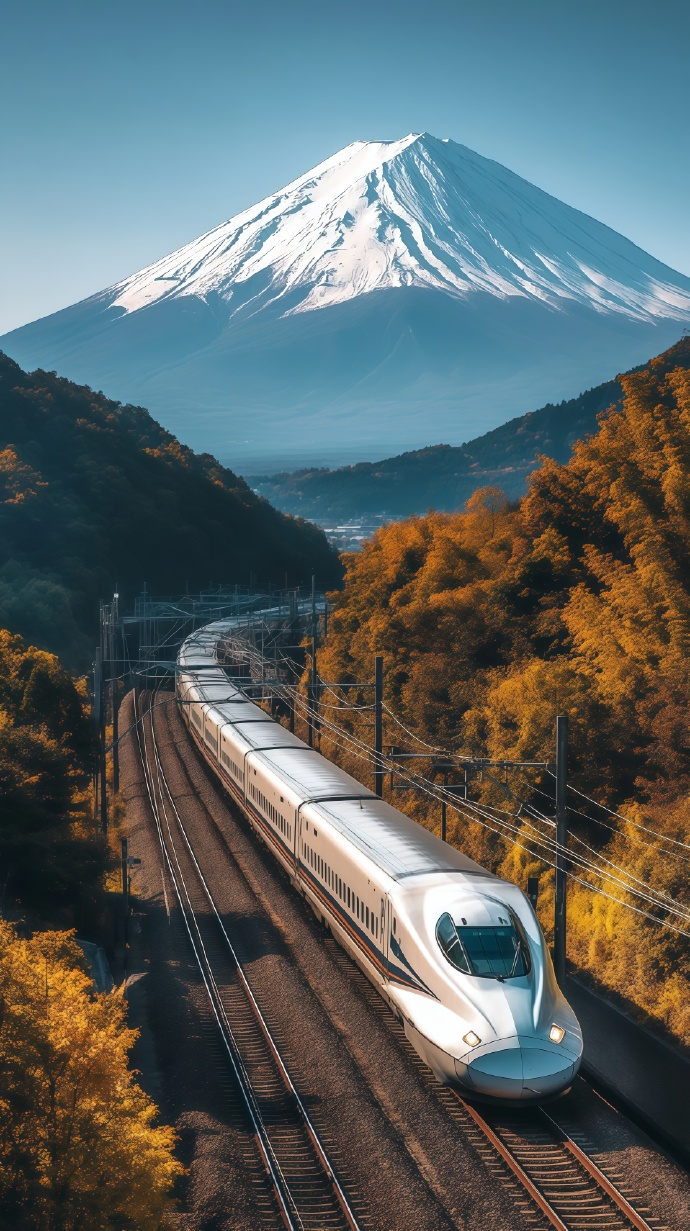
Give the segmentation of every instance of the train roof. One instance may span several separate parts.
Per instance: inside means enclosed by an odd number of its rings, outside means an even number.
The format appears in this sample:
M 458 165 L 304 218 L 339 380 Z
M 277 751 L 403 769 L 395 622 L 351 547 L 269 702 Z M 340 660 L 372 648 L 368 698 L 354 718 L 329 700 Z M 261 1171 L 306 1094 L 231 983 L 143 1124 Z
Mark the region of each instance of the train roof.
M 255 706 L 237 701 L 223 703 L 212 707 L 224 722 L 230 722 L 254 755 L 288 780 L 312 816 L 320 816 L 394 881 L 430 874 L 465 874 L 492 877 L 490 872 L 376 795 L 356 779 L 318 753 Z M 219 622 L 198 631 L 185 642 L 179 658 L 180 665 L 193 672 L 195 666 L 201 668 L 196 688 L 204 691 L 233 689 L 235 685 L 223 683 L 222 667 L 217 664 L 215 645 L 229 622 Z M 253 718 L 263 715 L 260 721 L 242 721 L 242 710 Z M 220 673 L 216 680 L 209 678 L 212 666 Z M 207 684 L 202 678 L 208 671 Z
M 290 745 L 276 738 L 275 743 L 280 746 L 262 752 L 260 748 L 257 723 L 257 758 L 291 784 L 298 796 L 305 801 L 318 799 L 329 796 L 351 796 L 376 798 L 369 789 L 321 754 L 309 747 L 296 737 L 292 735 Z M 286 735 L 291 735 L 283 728 L 273 723 L 274 728 Z M 251 724 L 245 730 L 251 731 Z
M 256 753 L 259 760 L 276 770 L 305 800 L 302 806 L 319 815 L 394 880 L 433 873 L 457 873 L 491 875 L 485 869 L 377 796 L 353 777 L 299 741 L 301 748 L 289 747 Z
M 240 721 L 233 724 L 233 729 L 244 741 L 249 749 L 259 751 L 263 748 L 288 748 L 295 751 L 312 751 L 297 736 L 273 720 L 262 710 L 257 711 L 261 717 L 256 720 Z
M 310 810 L 319 814 L 380 868 L 394 880 L 398 881 L 411 877 L 432 874 L 479 874 L 486 877 L 493 875 L 478 864 L 407 816 L 376 796 L 358 800 L 323 801 L 313 804 Z

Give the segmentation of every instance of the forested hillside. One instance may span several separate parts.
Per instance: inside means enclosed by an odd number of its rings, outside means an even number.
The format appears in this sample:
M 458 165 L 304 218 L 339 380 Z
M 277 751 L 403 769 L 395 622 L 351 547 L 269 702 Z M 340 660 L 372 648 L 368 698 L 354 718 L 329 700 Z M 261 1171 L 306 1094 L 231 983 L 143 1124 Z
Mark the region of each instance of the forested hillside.
M 610 870 L 608 881 L 582 870 L 570 884 L 569 956 L 581 967 L 690 1044 L 690 980 L 687 974 L 687 919 L 640 897 L 644 886 L 689 905 L 690 822 L 690 338 L 638 373 L 622 377 L 622 406 L 604 417 L 596 435 L 578 444 L 568 465 L 545 460 L 531 477 L 528 494 L 517 508 L 495 487 L 476 491 L 461 514 L 432 514 L 383 527 L 359 554 L 348 557 L 345 590 L 332 596 L 335 608 L 319 663 L 320 675 L 331 682 L 368 679 L 374 652 L 385 654 L 385 702 L 407 728 L 429 744 L 494 759 L 553 760 L 555 715 L 571 716 L 571 784 L 613 811 L 609 812 L 571 795 L 572 849 Z M 470 820 L 455 820 L 450 839 L 484 863 L 525 886 L 527 877 L 541 872 L 543 920 L 549 928 L 552 916 L 552 873 L 530 854 L 530 818 L 519 812 L 515 837 L 505 840 Z M 516 793 L 548 813 L 553 813 L 553 780 L 533 773 L 517 780 Z M 477 795 L 515 812 L 516 805 L 487 781 L 473 785 Z M 438 810 L 408 794 L 406 803 L 426 824 L 438 826 Z M 342 717 L 370 744 L 370 732 L 345 710 Z M 400 729 L 389 719 L 383 742 L 401 743 Z M 646 909 L 664 926 L 643 917 Z
M 85 692 L 60 665 L 55 655 L 25 645 L 21 638 L 0 629 L 0 895 L 0 914 L 17 909 L 30 911 L 34 919 L 93 929 L 103 908 L 101 879 L 109 861 L 108 846 L 93 825 L 93 799 L 91 790 L 92 734 Z
M 394 519 L 424 513 L 431 509 L 456 512 L 478 486 L 498 485 L 511 500 L 525 495 L 528 477 L 542 455 L 566 464 L 576 442 L 597 430 L 597 417 L 611 406 L 620 404 L 621 383 L 615 378 L 559 404 L 551 404 L 512 420 L 459 448 L 441 444 L 370 463 L 365 463 L 334 469 L 311 469 L 251 479 L 256 490 L 285 512 L 315 519 L 321 523 L 385 514 Z M 667 353 L 680 366 L 687 366 L 686 349 L 682 342 Z
M 73 665 L 83 666 L 90 660 L 100 598 L 109 598 L 116 586 L 127 600 L 146 582 L 151 592 L 172 593 L 214 582 L 248 584 L 250 571 L 262 582 L 299 584 L 315 572 L 321 584 L 334 584 L 340 576 L 338 562 L 321 532 L 309 524 L 280 514 L 210 455 L 196 455 L 159 426 L 144 409 L 111 402 L 101 394 L 40 370 L 29 374 L 0 354 L 0 625 L 62 655 Z

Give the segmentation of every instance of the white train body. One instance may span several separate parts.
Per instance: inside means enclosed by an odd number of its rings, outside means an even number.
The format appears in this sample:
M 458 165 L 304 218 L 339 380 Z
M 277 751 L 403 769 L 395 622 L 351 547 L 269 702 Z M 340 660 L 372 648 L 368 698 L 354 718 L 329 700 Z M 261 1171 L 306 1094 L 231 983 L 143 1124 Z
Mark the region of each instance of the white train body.
M 570 1086 L 581 1061 L 582 1039 L 578 1021 L 558 987 L 542 933 L 530 902 L 518 887 L 495 876 L 391 806 L 274 721 L 229 681 L 216 659 L 215 645 L 232 620 L 203 628 L 184 643 L 178 659 L 177 693 L 182 715 L 202 754 L 316 913 L 365 972 L 404 1025 L 408 1040 L 441 1081 L 478 1097 L 528 1101 L 558 1095 Z

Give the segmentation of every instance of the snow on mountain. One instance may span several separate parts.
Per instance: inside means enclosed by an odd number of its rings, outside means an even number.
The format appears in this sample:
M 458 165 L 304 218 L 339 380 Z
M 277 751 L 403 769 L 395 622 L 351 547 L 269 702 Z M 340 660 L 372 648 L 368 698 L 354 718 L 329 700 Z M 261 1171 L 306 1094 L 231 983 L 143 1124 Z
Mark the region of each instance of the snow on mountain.
M 294 313 L 331 306 L 375 290 L 412 286 L 437 290 L 461 300 L 480 290 L 502 298 L 517 296 L 536 299 L 557 308 L 565 301 L 584 303 L 602 312 L 619 312 L 633 319 L 684 318 L 690 313 L 690 284 L 605 226 L 567 206 L 502 167 L 449 140 L 412 134 L 396 142 L 355 142 L 275 194 L 116 286 L 112 305 L 132 313 L 158 300 L 190 295 L 204 299 L 214 291 L 226 302 L 231 316 L 270 306 Z
M 412 134 L 395 142 L 354 142 L 281 190 L 135 275 L 70 308 L 5 335 L 0 346 L 24 366 L 56 368 L 66 376 L 103 388 L 109 395 L 145 404 L 177 435 L 247 471 L 316 461 L 332 463 L 382 456 L 436 442 L 460 443 L 543 403 L 573 396 L 668 347 L 690 321 L 690 280 L 668 268 L 604 225 L 555 199 L 505 168 L 450 140 Z

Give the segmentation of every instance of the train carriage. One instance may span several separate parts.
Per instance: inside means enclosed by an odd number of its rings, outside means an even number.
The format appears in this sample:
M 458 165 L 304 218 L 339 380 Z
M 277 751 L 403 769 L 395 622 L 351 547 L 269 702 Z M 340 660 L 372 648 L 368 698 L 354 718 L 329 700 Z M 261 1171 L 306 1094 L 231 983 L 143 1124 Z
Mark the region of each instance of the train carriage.
M 408 1039 L 439 1079 L 477 1097 L 526 1101 L 557 1095 L 569 1087 L 581 1062 L 582 1040 L 579 1024 L 556 982 L 551 960 L 532 906 L 518 887 L 496 877 L 404 815 L 274 721 L 230 682 L 216 660 L 216 643 L 233 625 L 225 620 L 198 631 L 184 643 L 178 661 L 177 694 L 186 723 L 201 752 L 315 912 L 365 972 L 404 1025 Z

